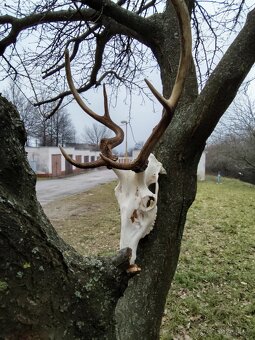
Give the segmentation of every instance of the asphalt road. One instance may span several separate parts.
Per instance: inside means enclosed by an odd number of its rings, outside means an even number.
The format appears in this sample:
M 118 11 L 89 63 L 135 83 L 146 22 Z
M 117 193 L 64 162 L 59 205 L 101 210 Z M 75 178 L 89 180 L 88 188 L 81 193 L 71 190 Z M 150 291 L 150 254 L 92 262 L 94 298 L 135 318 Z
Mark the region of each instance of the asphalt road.
M 106 183 L 111 181 L 117 178 L 115 174 L 112 170 L 103 169 L 103 170 L 96 169 L 86 173 L 74 176 L 67 177 L 65 178 L 41 180 L 37 181 L 36 187 L 37 197 L 42 206 L 54 201 L 54 200 L 68 196 L 86 191 L 100 184 Z

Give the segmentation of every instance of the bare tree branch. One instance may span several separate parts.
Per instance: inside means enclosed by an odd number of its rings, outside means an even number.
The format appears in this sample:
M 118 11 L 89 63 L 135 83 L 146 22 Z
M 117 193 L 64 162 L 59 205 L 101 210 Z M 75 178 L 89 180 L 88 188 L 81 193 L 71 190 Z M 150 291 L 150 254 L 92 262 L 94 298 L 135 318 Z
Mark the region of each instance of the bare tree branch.
M 204 136 L 208 134 L 208 130 L 212 132 L 219 119 L 223 114 L 234 98 L 241 84 L 255 62 L 255 56 L 254 52 L 255 48 L 255 8 L 247 16 L 246 24 L 240 32 L 238 36 L 229 48 L 209 79 L 205 87 L 195 102 L 193 107 L 194 113 L 199 115 L 199 119 L 200 123 L 197 127 L 196 131 L 193 131 L 193 137 L 198 139 L 196 141 L 203 140 Z M 205 109 L 209 114 L 203 114 Z

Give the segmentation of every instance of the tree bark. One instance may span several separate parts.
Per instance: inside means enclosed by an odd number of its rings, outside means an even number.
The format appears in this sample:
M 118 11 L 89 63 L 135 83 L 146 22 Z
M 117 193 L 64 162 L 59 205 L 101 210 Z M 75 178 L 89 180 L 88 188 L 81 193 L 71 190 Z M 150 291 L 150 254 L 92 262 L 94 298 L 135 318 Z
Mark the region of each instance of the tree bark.
M 160 185 L 157 220 L 152 232 L 140 242 L 137 255 L 137 262 L 142 268 L 141 274 L 133 279 L 118 304 L 116 311 L 118 326 L 118 339 L 125 340 L 139 339 L 154 340 L 159 339 L 159 330 L 164 309 L 166 297 L 175 273 L 179 256 L 182 236 L 188 210 L 195 198 L 197 183 L 197 166 L 206 141 L 220 118 L 232 101 L 239 87 L 255 61 L 255 9 L 248 16 L 246 24 L 221 61 L 210 78 L 201 94 L 196 96 L 197 91 L 195 74 L 192 67 L 186 84 L 185 95 L 173 120 L 156 151 L 156 156 L 162 163 L 167 172 L 167 176 L 161 176 Z M 171 53 L 171 68 L 167 57 L 172 50 L 178 50 L 174 36 L 175 28 L 173 19 L 168 14 L 169 26 L 165 20 L 164 25 L 160 31 L 171 36 L 169 40 L 160 39 L 160 45 L 154 47 L 154 52 L 159 63 L 161 72 L 163 87 L 165 95 L 169 94 L 171 87 L 170 77 L 177 66 L 177 57 Z M 131 315 L 127 319 L 126 315 Z
M 79 255 L 59 237 L 49 222 L 36 198 L 35 189 L 35 175 L 30 168 L 27 161 L 24 146 L 26 140 L 24 128 L 14 107 L 4 98 L 0 96 L 0 142 L 1 146 L 0 153 L 0 292 L 0 339 L 115 339 L 115 317 L 114 312 L 116 304 L 126 287 L 129 278 L 125 272 L 128 265 L 129 251 L 125 250 L 114 259 L 94 258 L 85 258 Z

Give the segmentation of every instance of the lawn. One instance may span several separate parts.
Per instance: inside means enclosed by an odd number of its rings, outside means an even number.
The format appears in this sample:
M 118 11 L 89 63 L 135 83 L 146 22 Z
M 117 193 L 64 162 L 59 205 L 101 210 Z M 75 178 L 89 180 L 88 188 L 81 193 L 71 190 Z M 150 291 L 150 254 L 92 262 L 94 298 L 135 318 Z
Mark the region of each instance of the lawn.
M 255 187 L 237 180 L 223 179 L 222 184 L 216 184 L 215 179 L 211 178 L 204 182 L 198 184 L 198 191 L 196 199 L 189 212 L 185 229 L 179 265 L 171 291 L 168 297 L 162 324 L 161 335 L 161 340 L 180 339 L 255 339 Z M 84 255 L 95 254 L 105 255 L 114 253 L 118 247 L 119 231 L 119 216 L 118 209 L 114 196 L 113 189 L 116 183 L 110 183 L 99 187 L 86 193 L 73 196 L 46 206 L 45 210 L 57 230 L 62 237 Z
M 235 180 L 225 179 L 222 184 L 217 185 L 214 181 L 207 181 L 198 185 L 198 191 L 196 199 L 189 212 L 184 235 L 180 260 L 171 291 L 168 297 L 162 328 L 162 340 L 174 339 L 201 339 L 255 339 L 255 187 Z

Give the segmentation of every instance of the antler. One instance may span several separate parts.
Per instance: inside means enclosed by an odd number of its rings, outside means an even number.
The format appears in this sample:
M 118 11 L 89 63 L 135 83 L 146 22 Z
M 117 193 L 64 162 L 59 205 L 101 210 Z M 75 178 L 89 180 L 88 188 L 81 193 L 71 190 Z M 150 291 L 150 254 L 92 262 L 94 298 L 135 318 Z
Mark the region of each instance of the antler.
M 70 65 L 69 51 L 66 48 L 65 53 L 65 65 L 68 84 L 71 91 L 73 95 L 77 102 L 84 111 L 90 116 L 110 129 L 115 132 L 115 136 L 111 138 L 103 138 L 100 142 L 100 148 L 101 152 L 105 157 L 111 161 L 116 162 L 118 158 L 112 154 L 112 149 L 123 142 L 124 137 L 124 133 L 122 129 L 115 123 L 111 120 L 109 112 L 108 101 L 105 85 L 103 85 L 104 105 L 104 115 L 102 116 L 97 114 L 88 107 L 84 102 L 80 96 L 73 83 Z M 61 146 L 59 146 L 62 153 L 66 160 L 76 167 L 84 169 L 100 167 L 101 166 L 106 166 L 111 167 L 102 157 L 94 162 L 80 163 L 72 159 L 65 151 Z
M 88 108 L 82 100 L 74 86 L 71 75 L 68 53 L 66 51 L 66 69 L 67 77 L 70 89 L 81 108 L 92 117 L 105 125 L 114 131 L 116 135 L 113 139 L 102 139 L 100 146 L 100 159 L 95 162 L 82 164 L 74 161 L 66 154 L 61 147 L 61 150 L 66 159 L 72 164 L 81 168 L 92 168 L 102 166 L 104 165 L 110 168 L 125 170 L 132 170 L 136 172 L 140 172 L 145 170 L 147 166 L 149 156 L 159 139 L 160 139 L 170 123 L 173 117 L 174 112 L 181 95 L 183 89 L 186 76 L 190 65 L 192 44 L 190 24 L 190 19 L 187 7 L 184 0 L 171 0 L 176 12 L 179 21 L 181 40 L 181 51 L 179 65 L 174 85 L 169 99 L 164 98 L 146 78 L 145 81 L 151 91 L 164 108 L 164 112 L 160 121 L 153 130 L 140 152 L 138 157 L 133 162 L 123 164 L 117 162 L 117 158 L 112 155 L 111 149 L 119 144 L 123 141 L 124 135 L 122 129 L 113 122 L 111 121 L 108 109 L 106 92 L 104 87 L 105 116 L 98 115 Z
M 189 68 L 192 55 L 192 43 L 189 12 L 184 0 L 171 0 L 176 12 L 178 18 L 181 37 L 181 51 L 179 65 L 174 85 L 172 91 L 171 95 L 168 100 L 162 96 L 146 78 L 145 81 L 147 85 L 153 94 L 165 109 L 160 121 L 153 130 L 140 152 L 137 158 L 132 162 L 128 164 L 114 164 L 111 160 L 103 155 L 101 156 L 109 166 L 119 169 L 128 170 L 132 170 L 138 172 L 142 171 L 146 168 L 149 155 L 152 151 L 172 120 L 174 112 L 181 95 L 183 89 L 186 76 Z

